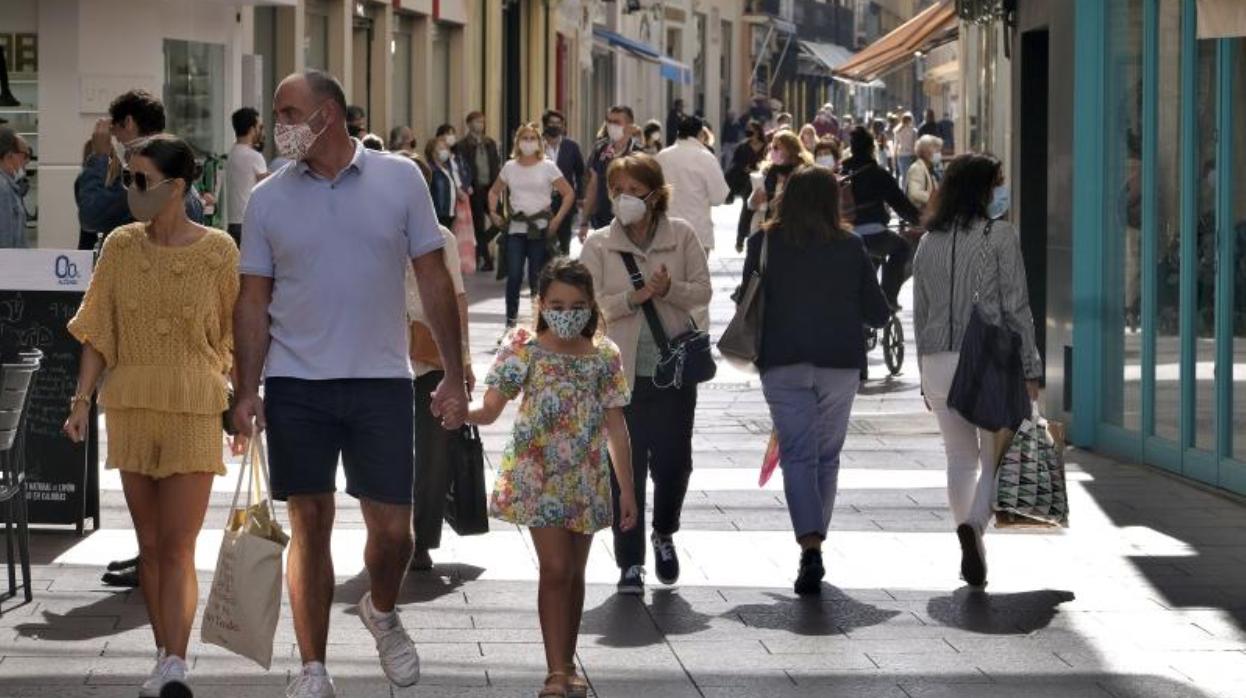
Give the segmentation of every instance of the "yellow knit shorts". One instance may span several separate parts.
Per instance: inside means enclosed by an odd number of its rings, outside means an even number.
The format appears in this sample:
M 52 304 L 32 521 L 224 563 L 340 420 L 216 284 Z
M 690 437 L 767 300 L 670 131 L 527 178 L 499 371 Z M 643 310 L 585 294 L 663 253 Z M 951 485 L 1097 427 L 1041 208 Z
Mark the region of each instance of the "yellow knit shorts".
M 210 472 L 220 476 L 226 474 L 223 459 L 223 433 L 220 415 L 177 413 L 140 409 L 126 409 L 108 408 L 105 412 L 107 435 L 107 467 L 159 479 L 177 474 Z

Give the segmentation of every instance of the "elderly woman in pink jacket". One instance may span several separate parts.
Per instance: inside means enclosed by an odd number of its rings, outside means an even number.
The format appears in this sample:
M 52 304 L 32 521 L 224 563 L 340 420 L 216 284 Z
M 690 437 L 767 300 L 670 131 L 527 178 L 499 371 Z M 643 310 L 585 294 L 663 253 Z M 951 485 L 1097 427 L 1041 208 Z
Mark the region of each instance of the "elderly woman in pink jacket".
M 589 236 L 579 259 L 590 269 L 609 337 L 620 347 L 624 368 L 633 389 L 631 404 L 625 408 L 633 455 L 635 492 L 641 513 L 644 509 L 647 472 L 654 482 L 654 512 L 651 538 L 657 576 L 663 584 L 674 584 L 679 576 L 679 562 L 672 537 L 679 529 L 681 512 L 692 469 L 692 436 L 697 397 L 696 384 L 685 384 L 681 387 L 658 387 L 653 380 L 661 348 L 646 320 L 643 305 L 652 302 L 667 337 L 674 337 L 688 330 L 694 313 L 708 305 L 712 292 L 706 254 L 693 227 L 681 219 L 667 216 L 672 197 L 660 164 L 652 156 L 637 154 L 616 159 L 608 169 L 607 180 L 615 217 L 610 226 Z M 643 594 L 646 558 L 643 515 L 637 526 L 626 532 L 614 529 L 616 562 L 620 569 L 619 594 Z M 643 288 L 636 289 L 623 255 L 631 255 L 643 279 Z M 615 482 L 615 504 L 618 508 L 618 486 Z

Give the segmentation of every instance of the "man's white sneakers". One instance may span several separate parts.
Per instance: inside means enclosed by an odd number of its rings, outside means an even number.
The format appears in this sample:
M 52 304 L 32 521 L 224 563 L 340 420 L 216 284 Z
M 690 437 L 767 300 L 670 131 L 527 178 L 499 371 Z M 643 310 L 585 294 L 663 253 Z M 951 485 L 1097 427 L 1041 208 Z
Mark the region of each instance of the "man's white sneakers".
M 288 686 L 286 692 L 287 698 L 336 698 L 335 687 L 323 664 L 305 664 L 301 672 Z
M 384 672 L 393 684 L 402 687 L 412 686 L 418 682 L 420 677 L 420 664 L 418 654 L 413 642 L 401 624 L 396 611 L 385 614 L 378 612 L 372 605 L 370 592 L 363 596 L 358 605 L 359 616 L 376 641 L 380 661 Z

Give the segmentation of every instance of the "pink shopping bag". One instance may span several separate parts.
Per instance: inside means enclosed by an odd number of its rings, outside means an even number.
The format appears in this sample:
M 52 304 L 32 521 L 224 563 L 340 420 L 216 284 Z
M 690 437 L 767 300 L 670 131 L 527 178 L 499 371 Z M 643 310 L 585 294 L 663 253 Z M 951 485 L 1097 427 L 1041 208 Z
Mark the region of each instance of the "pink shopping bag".
M 759 487 L 764 487 L 772 476 L 779 464 L 780 458 L 780 452 L 777 431 L 772 429 L 769 440 L 767 450 L 764 456 L 759 476 Z

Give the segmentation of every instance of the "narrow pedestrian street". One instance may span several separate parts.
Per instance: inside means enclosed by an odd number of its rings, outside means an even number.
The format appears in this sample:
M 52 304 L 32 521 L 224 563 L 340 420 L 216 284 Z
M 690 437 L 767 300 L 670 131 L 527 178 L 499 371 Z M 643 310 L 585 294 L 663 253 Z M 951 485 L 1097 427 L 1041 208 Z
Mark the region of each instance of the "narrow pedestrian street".
M 684 566 L 679 586 L 664 589 L 652 578 L 644 600 L 617 597 L 610 536 L 597 535 L 588 566 L 589 585 L 578 658 L 596 696 L 661 698 L 766 696 L 1092 698 L 1246 696 L 1246 504 L 1143 467 L 1123 464 L 1074 449 L 1067 454 L 1073 524 L 1063 533 L 989 533 L 990 586 L 982 593 L 969 592 L 956 577 L 959 552 L 947 509 L 942 445 L 934 420 L 923 407 L 911 340 L 901 375 L 887 380 L 879 351 L 871 353 L 871 378 L 857 399 L 842 465 L 839 499 L 826 549 L 827 585 L 820 599 L 797 599 L 791 588 L 798 559 L 778 474 L 762 489 L 757 479 L 771 424 L 757 378 L 722 364 L 717 379 L 701 388 L 694 441 L 695 471 L 676 544 Z M 362 571 L 363 525 L 357 504 L 341 493 L 333 546 L 337 578 L 328 663 L 341 696 L 534 696 L 546 672 L 536 612 L 536 559 L 526 532 L 496 522 L 488 535 L 460 539 L 447 529 L 434 572 L 410 574 L 401 601 L 402 617 L 423 658 L 423 681 L 413 689 L 393 689 L 381 673 L 370 636 L 353 611 L 367 584 Z M 0 620 L 0 698 L 132 698 L 151 667 L 150 638 L 140 592 L 108 589 L 98 583 L 105 563 L 134 553 L 134 537 L 116 473 L 103 474 L 102 529 L 79 539 L 71 532 L 39 532 L 34 535 L 35 602 L 5 602 Z M 268 673 L 224 650 L 199 642 L 196 622 L 190 654 L 197 695 L 236 698 L 277 697 L 299 665 L 287 606 L 277 629 L 277 657 Z M 470 280 L 473 363 L 482 382 L 503 324 L 502 286 L 479 274 Z M 722 332 L 743 261 L 732 248 L 738 204 L 715 209 L 718 248 L 712 256 L 714 336 Z M 201 593 L 206 596 L 234 479 L 218 478 L 197 554 Z M 511 426 L 507 415 L 485 431 L 488 460 L 495 465 Z

